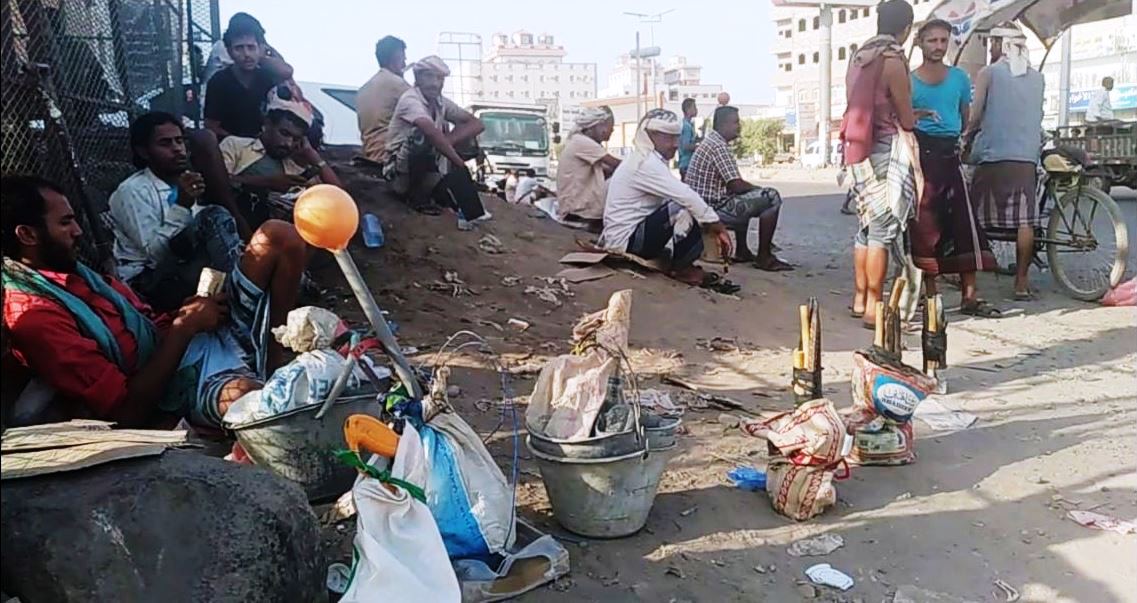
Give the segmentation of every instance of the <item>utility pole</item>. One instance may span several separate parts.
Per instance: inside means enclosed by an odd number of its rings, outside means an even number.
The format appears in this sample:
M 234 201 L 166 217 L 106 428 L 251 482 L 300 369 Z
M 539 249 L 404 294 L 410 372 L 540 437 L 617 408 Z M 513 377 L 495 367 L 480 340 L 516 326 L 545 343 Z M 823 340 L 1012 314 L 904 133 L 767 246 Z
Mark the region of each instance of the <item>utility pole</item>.
M 1060 38 L 1062 46 L 1062 51 L 1060 68 L 1058 102 L 1058 124 L 1061 126 L 1067 126 L 1069 122 L 1069 109 L 1070 81 L 1072 57 L 1072 38 L 1071 29 L 1067 28 Z
M 640 32 L 637 24 L 635 53 L 636 63 L 636 91 L 637 123 L 642 117 L 646 103 L 646 87 L 642 80 Z M 631 12 L 623 12 L 624 15 L 637 18 L 639 24 L 650 24 L 661 23 L 664 16 L 674 11 L 674 8 L 654 14 L 650 14 Z M 651 88 L 652 96 L 655 96 L 655 83 L 656 73 L 654 65 L 655 59 L 653 55 L 651 74 L 652 79 Z M 651 43 L 654 48 L 654 28 L 652 24 L 651 29 Z
M 832 36 L 832 10 L 830 5 L 822 4 L 820 8 L 820 28 L 821 32 L 820 49 L 820 82 L 818 116 L 818 123 L 819 151 L 821 155 L 821 166 L 830 166 L 830 146 L 831 98 L 832 76 L 831 72 Z

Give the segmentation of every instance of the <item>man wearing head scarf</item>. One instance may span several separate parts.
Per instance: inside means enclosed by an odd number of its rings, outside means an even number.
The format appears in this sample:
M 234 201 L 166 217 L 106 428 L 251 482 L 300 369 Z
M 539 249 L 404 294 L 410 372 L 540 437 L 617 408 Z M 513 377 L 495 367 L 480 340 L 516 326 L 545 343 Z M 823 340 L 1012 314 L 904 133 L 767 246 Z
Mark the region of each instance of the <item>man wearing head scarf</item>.
M 861 227 L 854 239 L 854 262 L 855 292 L 851 310 L 852 316 L 862 318 L 865 328 L 875 328 L 875 302 L 881 301 L 890 255 L 903 262 L 910 257 L 903 243 L 903 234 L 922 185 L 917 145 L 913 131 L 916 117 L 912 107 L 908 64 L 902 47 L 910 34 L 914 16 L 912 7 L 903 0 L 887 0 L 877 6 L 877 35 L 866 41 L 850 59 L 846 79 L 847 103 L 841 126 L 844 162 L 853 181 Z M 907 282 L 919 284 L 910 274 Z
M 260 133 L 255 137 L 230 136 L 220 142 L 220 151 L 232 184 L 242 194 L 237 206 L 254 229 L 270 217 L 291 217 L 292 202 L 281 196 L 295 188 L 321 183 L 343 186 L 337 175 L 308 140 L 307 134 L 313 122 L 313 114 L 307 104 L 292 96 L 292 89 L 281 84 L 270 92 Z
M 1029 283 L 1028 272 L 1034 253 L 1034 230 L 1039 225 L 1038 206 L 1036 198 L 1036 166 L 1040 155 L 1044 92 L 1044 77 L 1030 66 L 1025 34 L 1016 26 L 1009 22 L 993 29 L 989 36 L 992 63 L 978 73 L 975 83 L 975 92 L 968 129 L 968 138 L 973 137 L 970 160 L 978 165 L 972 181 L 971 196 L 976 206 L 979 222 L 985 229 L 1004 229 L 1016 232 L 1016 274 L 1014 284 L 1015 300 L 1025 301 L 1033 298 Z
M 610 138 L 614 127 L 614 119 L 608 106 L 587 108 L 578 116 L 559 157 L 557 171 L 557 212 L 560 220 L 573 219 L 586 221 L 597 231 L 601 225 L 607 190 L 607 181 L 620 164 L 620 160 L 610 155 L 602 145 Z
M 457 207 L 465 220 L 471 221 L 490 215 L 485 213 L 465 163 L 466 159 L 455 149 L 472 144 L 485 127 L 481 120 L 441 94 L 446 79 L 450 74 L 449 66 L 438 56 L 429 56 L 411 65 L 416 84 L 399 98 L 387 132 L 387 156 L 383 174 L 391 181 L 394 192 L 404 197 L 411 207 L 424 213 L 437 215 L 442 207 Z
M 680 120 L 674 112 L 654 108 L 641 119 L 634 141 L 634 150 L 618 167 L 610 180 L 604 211 L 604 227 L 599 242 L 602 247 L 613 251 L 629 253 L 649 260 L 661 259 L 668 265 L 669 276 L 685 283 L 731 293 L 738 291 L 737 286 L 693 265 L 703 252 L 702 229 L 714 234 L 724 257 L 732 257 L 730 238 L 718 215 L 691 189 L 673 176 L 667 164 L 675 155 L 681 130 Z

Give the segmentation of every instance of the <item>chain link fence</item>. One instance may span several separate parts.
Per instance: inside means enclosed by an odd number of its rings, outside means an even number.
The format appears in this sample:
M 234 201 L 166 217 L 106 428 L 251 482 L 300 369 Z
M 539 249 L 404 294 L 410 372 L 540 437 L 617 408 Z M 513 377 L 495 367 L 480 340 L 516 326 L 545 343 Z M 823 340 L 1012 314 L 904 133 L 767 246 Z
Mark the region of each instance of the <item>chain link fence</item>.
M 103 265 L 110 255 L 110 235 L 100 218 L 115 187 L 136 168 L 131 165 L 127 130 L 133 117 L 150 110 L 161 110 L 184 116 L 187 125 L 200 125 L 201 75 L 213 44 L 220 36 L 217 0 L 0 0 L 0 143 L 3 173 L 34 173 L 59 183 L 68 194 L 86 234 L 82 255 L 91 265 Z

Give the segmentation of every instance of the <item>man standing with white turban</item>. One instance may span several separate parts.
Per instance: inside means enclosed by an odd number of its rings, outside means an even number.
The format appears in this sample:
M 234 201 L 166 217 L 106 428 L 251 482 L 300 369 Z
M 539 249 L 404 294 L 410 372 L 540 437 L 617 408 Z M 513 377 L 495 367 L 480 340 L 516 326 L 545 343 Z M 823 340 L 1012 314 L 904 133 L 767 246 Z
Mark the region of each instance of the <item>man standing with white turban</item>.
M 1014 284 L 1015 300 L 1025 301 L 1033 298 L 1029 285 L 1028 271 L 1034 254 L 1034 229 L 1040 224 L 1036 195 L 1036 168 L 1040 155 L 1044 92 L 1044 77 L 1030 66 L 1025 34 L 1016 26 L 1009 22 L 991 30 L 989 38 L 992 63 L 979 72 L 975 81 L 975 94 L 970 113 L 969 136 L 975 136 L 969 159 L 978 164 L 971 186 L 971 198 L 976 207 L 979 223 L 986 228 L 1016 230 L 1016 274 Z
M 615 172 L 609 184 L 604 213 L 604 227 L 599 243 L 604 249 L 632 254 L 649 260 L 662 259 L 668 262 L 668 274 L 676 280 L 726 293 L 738 292 L 738 286 L 712 273 L 706 273 L 693 263 L 701 256 L 703 249 L 702 229 L 714 234 L 724 257 L 732 257 L 730 237 L 715 210 L 711 208 L 690 188 L 674 177 L 667 164 L 675 155 L 681 130 L 680 120 L 674 112 L 654 108 L 641 119 L 634 141 L 634 150 Z
M 559 156 L 557 172 L 557 212 L 560 219 L 575 219 L 587 221 L 598 232 L 602 221 L 607 190 L 607 182 L 620 164 L 620 160 L 610 155 L 602 145 L 610 138 L 614 127 L 614 119 L 608 106 L 585 109 L 578 117 Z
M 448 66 L 438 56 L 429 56 L 411 65 L 416 84 L 400 97 L 388 130 L 387 159 L 383 173 L 392 183 L 393 190 L 404 197 L 413 208 L 432 215 L 440 213 L 439 206 L 457 205 L 466 220 L 472 221 L 486 215 L 464 161 L 456 149 L 473 142 L 484 129 L 482 121 L 441 94 L 446 78 L 451 74 Z

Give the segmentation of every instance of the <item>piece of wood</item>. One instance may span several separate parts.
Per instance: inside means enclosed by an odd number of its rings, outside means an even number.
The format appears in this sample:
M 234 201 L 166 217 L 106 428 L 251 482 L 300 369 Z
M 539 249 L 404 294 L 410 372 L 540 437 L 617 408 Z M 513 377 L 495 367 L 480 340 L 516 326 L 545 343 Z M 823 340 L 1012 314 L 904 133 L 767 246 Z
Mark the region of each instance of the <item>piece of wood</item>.
M 897 277 L 894 281 L 892 290 L 888 302 L 889 307 L 895 310 L 899 308 L 900 298 L 903 291 L 907 284 L 907 280 L 903 277 Z
M 799 322 L 801 341 L 800 348 L 803 352 L 804 363 L 797 368 L 810 369 L 808 355 L 804 355 L 804 351 L 808 349 L 810 340 L 809 334 L 810 326 L 809 309 L 807 305 L 799 305 Z
M 610 255 L 606 252 L 572 252 L 563 256 L 559 261 L 560 263 L 567 264 L 594 265 L 602 262 Z
M 879 347 L 884 348 L 885 339 L 884 338 L 885 334 L 884 309 L 884 303 L 877 300 L 875 308 L 874 344 Z

